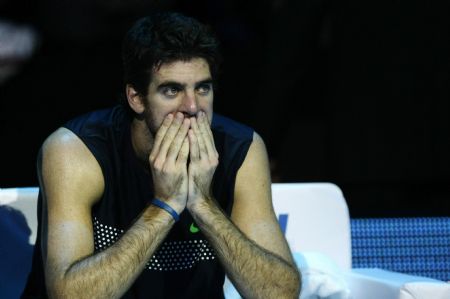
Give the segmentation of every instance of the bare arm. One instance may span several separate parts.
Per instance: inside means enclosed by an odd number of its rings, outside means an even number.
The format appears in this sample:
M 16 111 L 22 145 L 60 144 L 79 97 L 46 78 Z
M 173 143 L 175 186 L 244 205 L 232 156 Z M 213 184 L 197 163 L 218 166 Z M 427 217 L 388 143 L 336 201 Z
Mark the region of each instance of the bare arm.
M 141 272 L 174 223 L 173 218 L 165 211 L 153 206 L 148 206 L 118 241 L 104 251 L 94 254 L 93 233 L 91 207 L 102 195 L 104 188 L 103 176 L 99 165 L 89 150 L 73 133 L 65 129 L 60 129 L 47 140 L 43 147 L 39 164 L 40 182 L 44 195 L 43 252 L 46 281 L 48 293 L 51 298 L 119 298 L 126 292 Z M 182 149 L 178 158 L 187 160 L 188 148 L 187 141 L 183 143 L 184 135 L 174 148 Z M 159 186 L 160 197 L 164 200 L 175 200 L 164 192 L 164 187 Z M 170 141 L 174 140 L 179 127 L 170 126 L 172 134 Z M 160 158 L 158 151 L 152 156 L 151 163 Z M 166 146 L 164 157 L 174 147 Z M 181 203 L 179 211 L 185 208 Z M 162 166 L 166 164 L 160 161 Z M 181 198 L 181 202 L 187 198 Z
M 271 202 L 270 179 L 266 150 L 264 144 L 256 133 L 244 163 L 238 173 L 235 188 L 235 201 L 232 213 L 231 221 L 224 215 L 208 192 L 208 187 L 195 186 L 190 183 L 189 191 L 188 208 L 202 230 L 215 250 L 228 275 L 244 298 L 298 298 L 300 287 L 300 276 L 294 263 L 287 244 L 280 230 Z M 210 152 L 213 145 L 207 143 L 207 135 L 203 133 L 203 141 L 198 142 L 200 151 Z M 215 164 L 211 154 L 205 154 L 205 160 L 209 160 L 211 165 Z M 201 119 L 196 139 L 201 140 Z M 207 162 L 199 162 L 199 168 L 207 168 Z M 191 145 L 191 154 L 193 149 L 196 156 L 195 146 Z M 190 179 L 190 182 L 201 181 L 200 179 Z M 202 174 L 208 171 L 197 171 Z M 190 192 L 196 189 L 203 191 Z M 191 155 L 191 165 L 193 160 Z

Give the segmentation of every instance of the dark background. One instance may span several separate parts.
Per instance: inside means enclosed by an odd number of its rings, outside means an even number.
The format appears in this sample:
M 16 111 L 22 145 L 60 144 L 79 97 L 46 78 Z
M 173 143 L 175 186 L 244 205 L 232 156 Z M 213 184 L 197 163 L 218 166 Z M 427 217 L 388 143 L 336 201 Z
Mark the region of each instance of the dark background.
M 35 158 L 40 145 L 49 134 L 70 118 L 93 109 L 107 107 L 116 103 L 122 90 L 120 51 L 122 37 L 134 20 L 155 10 L 173 10 L 185 13 L 211 25 L 221 41 L 225 61 L 215 100 L 215 111 L 224 114 L 254 127 L 265 139 L 271 160 L 274 182 L 304 182 L 327 181 L 335 183 L 343 190 L 353 217 L 410 216 L 448 216 L 450 212 L 450 106 L 449 81 L 450 29 L 448 1 L 324 1 L 320 0 L 224 1 L 54 0 L 0 0 L 0 19 L 33 26 L 40 35 L 40 44 L 32 58 L 22 65 L 21 71 L 0 85 L 0 187 L 16 187 L 37 185 Z

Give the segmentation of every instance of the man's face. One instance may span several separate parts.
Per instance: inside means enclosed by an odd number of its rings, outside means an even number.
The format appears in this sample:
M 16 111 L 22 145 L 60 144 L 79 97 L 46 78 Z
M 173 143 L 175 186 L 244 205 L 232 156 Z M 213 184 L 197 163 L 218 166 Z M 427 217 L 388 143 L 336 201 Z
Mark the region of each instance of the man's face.
M 201 111 L 205 112 L 211 122 L 212 117 L 213 93 L 212 79 L 208 63 L 204 58 L 195 58 L 188 61 L 177 61 L 170 63 L 162 64 L 159 68 L 154 70 L 152 75 L 152 79 L 148 88 L 148 94 L 144 99 L 145 110 L 144 112 L 145 120 L 153 136 L 154 136 L 165 118 L 169 114 L 173 114 L 180 112 L 187 116 L 195 116 Z

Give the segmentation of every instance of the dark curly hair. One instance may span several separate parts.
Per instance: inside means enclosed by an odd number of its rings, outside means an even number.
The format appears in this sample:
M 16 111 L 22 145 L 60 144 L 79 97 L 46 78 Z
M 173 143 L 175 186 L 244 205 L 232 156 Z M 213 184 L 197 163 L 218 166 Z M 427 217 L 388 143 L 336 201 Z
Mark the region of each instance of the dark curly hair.
M 163 64 L 173 62 L 178 60 L 187 61 L 194 58 L 204 58 L 208 64 L 214 81 L 216 79 L 221 61 L 218 41 L 209 27 L 192 18 L 173 12 L 164 12 L 145 17 L 138 20 L 127 33 L 124 39 L 122 49 L 122 56 L 124 72 L 124 83 L 129 84 L 142 96 L 146 96 L 148 86 L 151 81 L 152 69 L 157 68 Z

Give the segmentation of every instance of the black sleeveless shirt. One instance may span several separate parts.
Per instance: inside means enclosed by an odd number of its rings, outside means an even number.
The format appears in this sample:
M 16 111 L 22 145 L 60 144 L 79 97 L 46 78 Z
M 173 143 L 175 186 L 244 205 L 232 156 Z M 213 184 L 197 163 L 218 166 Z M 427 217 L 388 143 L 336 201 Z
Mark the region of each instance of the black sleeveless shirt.
M 130 128 L 131 118 L 122 106 L 117 106 L 111 109 L 96 111 L 82 116 L 68 122 L 65 127 L 75 133 L 86 145 L 98 161 L 103 173 L 105 184 L 104 194 L 92 210 L 95 252 L 99 252 L 112 245 L 133 223 L 153 197 L 152 179 L 150 174 L 137 159 L 131 143 Z M 122 298 L 223 298 L 224 271 L 213 249 L 195 223 L 186 209 L 180 216 L 180 220 L 175 224 L 162 244 L 150 260 L 141 274 Z M 253 137 L 253 129 L 214 113 L 211 127 L 213 132 L 216 148 L 219 154 L 219 164 L 214 175 L 212 190 L 215 198 L 227 215 L 231 213 L 236 175 L 246 156 Z M 43 275 L 39 233 L 36 242 L 32 268 L 23 298 L 46 298 Z M 40 210 L 42 200 L 40 195 L 38 206 Z

